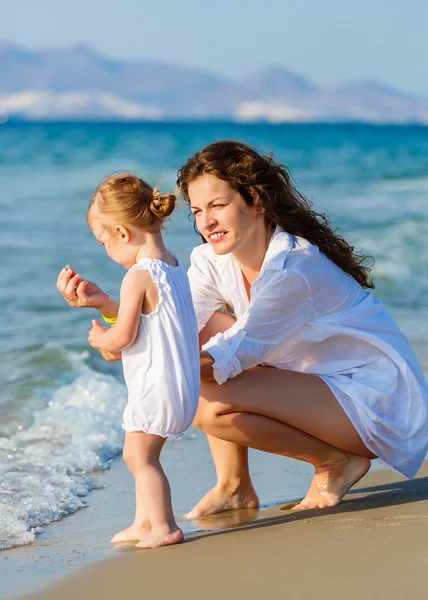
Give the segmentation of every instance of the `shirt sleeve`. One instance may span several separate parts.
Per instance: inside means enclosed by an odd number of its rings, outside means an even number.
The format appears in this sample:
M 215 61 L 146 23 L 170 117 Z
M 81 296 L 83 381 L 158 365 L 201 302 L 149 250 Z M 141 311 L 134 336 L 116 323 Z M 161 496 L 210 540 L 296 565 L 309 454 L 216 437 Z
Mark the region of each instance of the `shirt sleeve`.
M 309 284 L 300 272 L 292 270 L 266 271 L 259 281 L 255 296 L 248 309 L 234 324 L 230 329 L 211 338 L 203 347 L 214 359 L 213 370 L 216 381 L 220 384 L 248 369 L 264 362 L 279 345 L 316 317 L 311 300 Z
M 193 303 L 196 315 L 198 326 L 198 331 L 201 331 L 215 311 L 222 307 L 226 302 L 220 294 L 210 273 L 210 267 L 207 261 L 193 251 L 191 255 L 191 264 L 188 271 L 188 275 L 192 296 Z

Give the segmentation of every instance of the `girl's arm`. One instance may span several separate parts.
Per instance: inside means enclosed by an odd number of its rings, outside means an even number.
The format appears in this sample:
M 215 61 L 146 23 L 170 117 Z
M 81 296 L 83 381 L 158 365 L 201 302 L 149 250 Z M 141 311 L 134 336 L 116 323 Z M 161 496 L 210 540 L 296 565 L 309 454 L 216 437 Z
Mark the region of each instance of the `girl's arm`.
M 120 295 L 120 303 L 117 317 L 117 321 L 111 328 L 107 329 L 103 327 L 96 321 L 93 327 L 89 334 L 89 341 L 92 346 L 100 350 L 106 350 L 113 353 L 120 352 L 129 346 L 134 342 L 139 326 L 143 303 L 148 286 L 153 282 L 149 273 L 140 269 L 131 269 L 125 276 L 122 283 Z
M 118 304 L 105 293 L 94 283 L 88 280 L 83 279 L 76 273 L 72 267 L 68 266 L 61 270 L 58 277 L 57 284 L 57 288 L 71 307 L 88 307 L 97 309 L 103 314 L 108 317 L 116 317 L 118 312 Z

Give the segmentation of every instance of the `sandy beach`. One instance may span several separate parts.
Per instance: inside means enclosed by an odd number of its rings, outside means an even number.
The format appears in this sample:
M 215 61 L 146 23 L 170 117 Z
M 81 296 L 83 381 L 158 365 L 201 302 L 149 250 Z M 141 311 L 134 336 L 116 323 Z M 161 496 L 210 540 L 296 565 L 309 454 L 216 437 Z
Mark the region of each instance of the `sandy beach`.
M 131 546 L 121 547 L 114 558 L 83 568 L 46 591 L 25 597 L 26 600 L 117 599 L 125 600 L 141 596 L 153 598 L 184 597 L 190 600 L 202 598 L 245 598 L 276 597 L 280 594 L 293 599 L 325 598 L 329 600 L 339 599 L 376 598 L 380 593 L 394 600 L 406 596 L 416 600 L 428 598 L 428 465 L 426 461 L 415 481 L 408 481 L 389 471 L 371 471 L 346 497 L 339 507 L 295 513 L 286 505 L 255 511 L 235 511 L 207 518 L 198 524 L 208 531 L 188 535 L 183 545 L 151 551 L 137 550 Z
M 192 597 L 248 597 L 285 592 L 287 598 L 375 597 L 380 589 L 392 597 L 428 598 L 428 554 L 425 550 L 428 472 L 426 466 L 415 481 L 404 481 L 391 471 L 380 472 L 378 463 L 338 509 L 297 513 L 279 509 L 277 505 L 302 498 L 308 488 L 313 468 L 307 464 L 260 452 L 250 452 L 251 477 L 260 496 L 261 511 L 236 512 L 190 523 L 181 518 L 215 483 L 215 470 L 204 433 L 190 429 L 182 440 L 166 445 L 162 461 L 171 484 L 174 512 L 187 538 L 184 545 L 150 552 L 131 548 L 114 549 L 109 543 L 111 536 L 131 523 L 134 511 L 133 479 L 120 457 L 122 440 L 121 417 L 126 398 L 120 365 L 106 362 L 86 344 L 91 319 L 99 314 L 72 310 L 54 288 L 59 270 L 68 262 L 116 298 L 124 268 L 108 260 L 89 230 L 84 216 L 95 184 L 108 172 L 132 168 L 152 182 L 174 190 L 177 168 L 195 151 L 216 139 L 239 139 L 275 156 L 290 168 L 300 189 L 308 194 L 317 211 L 326 212 L 351 244 L 374 257 L 375 296 L 382 300 L 406 335 L 427 375 L 428 355 L 427 203 L 428 193 L 426 164 L 427 128 L 337 124 L 286 125 L 203 122 L 193 123 L 6 123 L 1 127 L 0 182 L 5 193 L 0 208 L 2 229 L 3 284 L 0 288 L 3 312 L 0 376 L 3 385 L 0 406 L 0 543 L 0 598 L 4 600 L 35 594 L 40 598 L 125 598 L 146 593 L 163 598 L 170 594 Z M 178 210 L 168 226 L 168 245 L 187 266 L 191 250 L 200 242 L 184 209 Z M 37 272 L 37 294 L 33 285 Z

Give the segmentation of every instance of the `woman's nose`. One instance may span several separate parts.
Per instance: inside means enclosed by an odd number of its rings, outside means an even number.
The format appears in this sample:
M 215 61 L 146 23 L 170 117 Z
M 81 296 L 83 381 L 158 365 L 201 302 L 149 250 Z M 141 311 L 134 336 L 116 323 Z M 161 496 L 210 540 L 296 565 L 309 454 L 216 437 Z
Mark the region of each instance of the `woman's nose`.
M 203 229 L 208 230 L 215 226 L 217 222 L 212 213 L 207 212 L 201 216 L 200 223 L 200 227 Z

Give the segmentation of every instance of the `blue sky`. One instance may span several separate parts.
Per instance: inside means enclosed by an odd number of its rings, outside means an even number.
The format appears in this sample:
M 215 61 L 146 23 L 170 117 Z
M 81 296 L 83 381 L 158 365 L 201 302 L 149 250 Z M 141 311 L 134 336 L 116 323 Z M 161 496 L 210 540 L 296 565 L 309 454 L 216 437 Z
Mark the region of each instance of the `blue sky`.
M 0 40 L 17 43 L 32 48 L 68 46 L 83 42 L 89 43 L 107 55 L 120 58 L 149 58 L 217 72 L 237 79 L 271 64 L 283 65 L 304 75 L 320 85 L 335 85 L 348 80 L 367 78 L 376 79 L 406 92 L 428 96 L 428 0 L 210 0 L 116 0 L 0 0 Z

